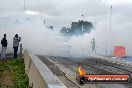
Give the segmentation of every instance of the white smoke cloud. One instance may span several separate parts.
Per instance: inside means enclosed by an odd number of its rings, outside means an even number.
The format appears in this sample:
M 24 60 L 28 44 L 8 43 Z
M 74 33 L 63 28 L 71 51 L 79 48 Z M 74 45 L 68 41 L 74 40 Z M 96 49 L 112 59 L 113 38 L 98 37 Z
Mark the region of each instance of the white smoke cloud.
M 0 36 L 1 35 L 0 37 L 2 40 L 3 34 L 7 34 L 8 45 L 7 49 L 7 53 L 12 52 L 13 52 L 13 38 L 15 34 L 19 34 L 18 35 L 23 38 L 22 39 L 21 44 L 22 42 L 23 46 L 24 49 L 28 49 L 32 52 L 36 54 L 55 55 L 57 54 L 57 47 L 58 43 L 55 38 L 56 38 L 57 31 L 56 33 L 56 31 L 52 31 L 45 26 L 42 19 L 40 18 L 42 17 L 30 15 L 23 15 L 25 16 L 21 15 L 17 15 L 14 17 L 15 16 L 1 17 Z
M 72 37 L 70 41 L 69 42 L 71 45 L 73 50 L 71 50 L 75 55 L 80 53 L 82 52 L 81 47 L 84 47 L 86 52 L 85 53 L 89 52 L 90 50 L 89 51 L 90 42 L 93 37 L 96 39 L 97 47 L 97 52 L 103 54 L 105 54 L 109 43 L 112 50 L 115 45 L 121 45 L 125 46 L 127 51 L 127 55 L 131 55 L 131 50 L 132 50 L 131 46 L 132 42 L 130 39 L 132 32 L 131 28 L 132 28 L 131 23 L 132 25 L 132 11 L 131 13 L 132 5 L 131 0 L 107 0 L 109 1 L 103 0 L 64 0 L 66 1 L 58 0 L 26 0 L 26 10 L 30 10 L 32 11 L 39 12 L 44 19 L 46 20 L 46 24 L 49 24 L 54 26 L 59 30 L 62 26 L 66 26 L 70 27 L 72 21 L 77 21 L 83 18 L 81 17 L 82 13 L 84 15 L 84 19 L 93 23 L 95 30 L 89 34 L 84 35 L 83 40 L 81 36 L 79 37 Z M 0 31 L 1 35 L 1 37 L 4 33 L 13 32 L 8 35 L 12 38 L 15 34 L 15 32 L 10 31 L 10 29 L 14 30 L 19 28 L 24 30 L 25 31 L 15 30 L 25 39 L 22 41 L 30 40 L 34 41 L 33 44 L 35 41 L 33 37 L 34 37 L 35 33 L 40 34 L 40 40 L 35 40 L 39 42 L 41 42 L 41 36 L 42 37 L 47 38 L 45 39 L 48 43 L 45 44 L 50 44 L 54 50 L 54 41 L 56 46 L 56 40 L 52 39 L 55 36 L 53 35 L 55 34 L 50 32 L 39 30 L 41 29 L 45 29 L 45 27 L 42 27 L 41 22 L 40 20 L 34 20 L 33 23 L 25 23 L 21 25 L 10 27 L 11 26 L 6 26 L 5 21 L 1 23 L 1 29 L 4 31 Z M 1 8 L 3 8 L 3 10 L 1 10 L 1 14 L 7 16 L 5 15 L 9 15 L 10 11 L 12 13 L 18 13 L 23 11 L 23 0 L 1 0 L 0 3 Z M 110 20 L 110 13 L 111 3 L 113 7 L 112 22 L 112 29 L 110 34 L 110 28 L 109 22 Z M 51 48 L 49 49 L 47 45 L 43 48 L 43 49 L 39 47 L 41 52 L 45 48 L 50 51 L 48 52 L 53 52 Z M 48 38 L 42 35 L 42 34 L 46 35 L 47 34 L 51 36 L 48 40 L 46 40 L 46 39 Z M 24 45 L 26 46 L 30 46 L 30 42 L 28 45 L 28 43 Z M 31 47 L 31 49 L 35 48 L 36 50 L 37 46 L 33 47 L 35 46 Z M 15 15 L 11 15 L 13 20 Z M 14 4 L 18 2 L 18 5 Z M 42 42 L 44 45 L 45 43 L 46 42 Z M 83 41 L 85 43 L 80 43 Z M 110 35 L 110 39 L 109 36 L 109 34 Z M 35 18 L 38 19 L 40 18 Z M 29 38 L 24 38 L 27 37 Z M 83 44 L 85 45 L 80 45 Z

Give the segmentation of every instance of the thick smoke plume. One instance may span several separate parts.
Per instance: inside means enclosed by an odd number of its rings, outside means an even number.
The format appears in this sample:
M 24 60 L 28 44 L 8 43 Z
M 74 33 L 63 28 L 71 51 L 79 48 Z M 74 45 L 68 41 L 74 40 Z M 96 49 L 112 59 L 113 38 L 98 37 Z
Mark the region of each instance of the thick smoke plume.
M 7 34 L 8 45 L 7 49 L 7 53 L 9 53 L 13 52 L 13 38 L 15 34 L 18 34 L 21 38 L 22 36 L 22 40 L 21 43 L 23 44 L 23 48 L 25 49 L 29 49 L 32 52 L 36 54 L 41 54 L 52 55 L 56 55 L 57 53 L 58 42 L 56 40 L 56 36 L 58 35 L 56 31 L 52 31 L 45 26 L 43 22 L 43 21 L 40 16 L 24 15 L 14 15 L 16 16 L 11 16 L 1 17 L 0 19 L 1 19 L 0 23 L 1 21 L 0 30 L 0 39 L 2 39 L 3 35 L 3 34 Z
M 110 54 L 112 54 L 114 47 L 119 45 L 127 47 L 126 48 L 126 55 L 128 56 L 132 56 L 131 53 L 132 48 L 131 47 L 132 41 L 130 40 L 132 31 L 130 29 L 132 28 L 131 24 L 132 22 L 129 18 L 129 17 L 124 18 L 124 16 L 120 14 L 113 14 L 112 17 L 112 26 L 111 31 L 110 33 L 109 16 L 109 12 L 108 14 L 96 17 L 91 17 L 91 21 L 93 24 L 95 30 L 91 31 L 91 33 L 90 34 L 86 34 L 82 36 L 81 35 L 77 37 L 73 35 L 71 39 L 67 39 L 67 38 L 62 36 L 59 34 L 59 30 L 54 29 L 53 31 L 49 30 L 44 24 L 43 18 L 38 15 L 37 16 L 27 15 L 22 15 L 4 16 L 0 17 L 0 39 L 2 39 L 3 35 L 3 34 L 7 34 L 8 45 L 7 50 L 8 53 L 13 52 L 13 43 L 12 45 L 14 35 L 17 34 L 22 37 L 22 39 L 21 43 L 23 44 L 23 48 L 29 49 L 32 52 L 36 54 L 48 55 L 67 56 L 87 56 L 91 54 L 91 42 L 92 38 L 95 38 L 96 44 L 96 54 L 103 55 L 107 55 L 107 49 L 110 48 Z

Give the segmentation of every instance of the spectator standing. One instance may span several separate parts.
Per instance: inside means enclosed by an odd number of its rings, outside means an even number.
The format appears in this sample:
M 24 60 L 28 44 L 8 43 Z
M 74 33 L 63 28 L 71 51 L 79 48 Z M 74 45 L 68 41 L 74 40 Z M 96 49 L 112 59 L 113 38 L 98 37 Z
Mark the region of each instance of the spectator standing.
M 17 54 L 19 45 L 20 40 L 21 42 L 21 38 L 20 36 L 19 38 L 17 33 L 13 39 L 13 43 L 14 53 L 14 59 L 17 58 Z
M 7 59 L 5 58 L 6 56 L 5 55 L 7 46 L 8 42 L 7 44 L 6 34 L 4 34 L 4 37 L 1 41 L 2 46 L 1 55 L 1 59 Z

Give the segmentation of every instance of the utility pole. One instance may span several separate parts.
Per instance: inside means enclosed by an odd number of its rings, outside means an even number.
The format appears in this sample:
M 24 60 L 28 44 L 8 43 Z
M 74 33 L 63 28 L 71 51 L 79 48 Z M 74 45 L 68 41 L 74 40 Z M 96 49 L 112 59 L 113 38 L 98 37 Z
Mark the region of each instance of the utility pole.
M 23 15 L 26 10 L 25 0 L 24 1 L 23 6 L 24 4 L 23 13 Z
M 108 45 L 107 54 L 110 55 L 110 51 L 111 51 L 110 47 L 111 41 L 111 37 L 112 25 L 111 26 L 112 22 L 112 6 L 111 4 L 110 11 L 110 23 L 109 28 L 110 26 L 109 32 Z
M 2 20 L 1 23 L 1 30 L 4 23 L 3 18 L 3 16 L 2 18 L 3 14 L 3 8 L 1 8 L 1 14 L 0 19 Z M 3 26 L 3 28 L 4 28 L 4 27 Z
M 110 34 L 111 32 L 111 25 L 112 19 L 111 21 L 112 15 L 112 6 L 111 4 L 110 16 Z
M 1 8 L 1 17 L 3 13 L 3 8 Z
M 26 4 L 25 0 L 23 2 L 23 21 L 25 24 L 25 16 L 26 6 L 25 2 Z
M 82 13 L 82 60 L 83 58 L 84 49 L 83 44 L 83 38 L 84 28 L 83 23 L 84 15 Z

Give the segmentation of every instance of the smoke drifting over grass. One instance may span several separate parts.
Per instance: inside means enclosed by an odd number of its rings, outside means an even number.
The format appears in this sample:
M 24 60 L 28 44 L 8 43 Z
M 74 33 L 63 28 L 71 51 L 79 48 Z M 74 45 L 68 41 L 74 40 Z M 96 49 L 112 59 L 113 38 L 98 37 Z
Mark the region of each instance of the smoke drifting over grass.
M 51 30 L 47 29 L 43 22 L 43 21 L 40 16 L 24 15 L 25 16 L 21 15 L 15 15 L 15 18 L 14 16 L 2 17 L 1 18 L 0 35 L 0 39 L 2 39 L 4 33 L 5 34 L 6 32 L 7 36 L 8 44 L 7 50 L 8 54 L 9 52 L 13 52 L 13 38 L 15 34 L 18 34 L 21 38 L 22 36 L 22 40 L 21 42 L 23 45 L 24 50 L 25 48 L 30 50 L 31 51 L 36 54 L 46 54 L 53 55 L 58 53 L 56 52 L 58 43 L 55 39 L 55 37 L 57 34 L 57 32 L 53 31 L 49 31 Z
M 37 15 L 39 16 L 26 15 L 24 16 L 19 14 L 10 16 L 0 17 L 0 38 L 2 39 L 4 33 L 7 33 L 8 45 L 7 51 L 10 52 L 14 51 L 13 50 L 12 45 L 14 35 L 17 33 L 22 37 L 23 48 L 27 48 L 31 50 L 33 52 L 39 54 L 54 54 L 59 55 L 65 51 L 64 47 L 65 48 L 71 49 L 68 51 L 67 49 L 68 54 L 76 56 L 77 55 L 82 55 L 82 51 L 84 55 L 88 55 L 91 51 L 90 45 L 90 41 L 94 38 L 95 38 L 96 44 L 96 49 L 98 54 L 106 54 L 106 51 L 109 46 L 111 53 L 111 55 L 114 47 L 114 46 L 121 45 L 126 47 L 126 54 L 130 56 L 132 56 L 131 52 L 132 48 L 131 46 L 132 42 L 131 39 L 132 29 L 131 31 L 132 25 L 132 10 L 131 12 L 132 6 L 132 0 L 64 0 L 66 1 L 58 0 L 26 0 L 26 10 L 30 10 L 25 13 L 39 14 Z M 46 28 L 43 24 L 43 20 L 41 19 L 40 14 L 44 16 L 47 24 L 55 25 L 56 28 L 60 29 L 64 26 L 70 27 L 71 22 L 77 22 L 77 21 L 82 19 L 81 15 L 83 14 L 85 20 L 92 22 L 95 30 L 94 30 L 89 34 L 85 34 L 83 37 L 81 36 L 76 37 L 74 36 L 68 41 L 62 41 L 68 44 L 63 44 L 63 49 L 61 53 L 60 52 L 62 48 L 60 48 L 62 42 L 61 41 L 55 38 L 60 34 L 55 30 L 56 31 L 51 31 Z M 23 0 L 16 0 L 10 1 L 12 0 L 1 0 L 0 4 L 1 8 L 1 13 L 0 15 L 12 15 L 7 13 L 18 13 L 23 11 Z M 112 28 L 110 33 L 110 27 L 109 23 L 110 19 L 110 14 L 111 4 L 113 5 L 112 24 Z M 62 40 L 65 40 L 65 38 L 62 38 Z
M 93 37 L 94 39 L 95 37 L 97 54 L 106 55 L 106 51 L 109 47 L 112 55 L 112 52 L 114 48 L 114 46 L 121 45 L 126 47 L 126 53 L 128 56 L 132 56 L 131 52 L 132 48 L 131 46 L 132 42 L 131 38 L 132 30 L 131 31 L 132 25 L 132 14 L 131 10 L 132 8 L 132 4 L 131 0 L 110 0 L 108 1 L 112 1 L 113 7 L 112 21 L 111 28 L 111 33 L 110 30 L 110 11 L 111 7 L 109 2 L 105 0 L 73 0 L 71 4 L 71 0 L 66 1 L 56 0 L 55 1 L 51 0 L 43 1 L 43 4 L 41 1 L 32 0 L 34 1 L 28 1 L 30 2 L 28 8 L 32 10 L 33 11 L 37 11 L 39 12 L 37 16 L 27 15 L 24 16 L 19 14 L 20 15 L 16 15 L 1 17 L 0 20 L 0 38 L 2 39 L 4 33 L 7 33 L 8 45 L 7 51 L 10 52 L 14 51 L 13 50 L 12 45 L 14 35 L 17 33 L 22 37 L 23 48 L 27 48 L 29 49 L 34 53 L 38 54 L 57 55 L 67 55 L 62 52 L 67 51 L 70 55 L 75 56 L 81 56 L 83 51 L 83 55 L 88 55 L 91 51 L 90 43 Z M 58 32 L 59 30 L 62 26 L 66 26 L 68 27 L 72 21 L 75 22 L 81 19 L 81 16 L 83 12 L 84 18 L 86 20 L 92 22 L 95 30 L 91 31 L 91 33 L 89 34 L 85 34 L 84 36 L 80 36 L 76 37 L 74 35 L 70 40 L 66 41 L 63 41 L 64 39 L 66 38 L 62 37 L 62 41 L 58 37 L 60 37 Z M 3 13 L 1 9 L 1 14 L 5 15 L 5 14 L 9 13 L 7 12 L 6 11 L 19 13 L 18 12 L 23 10 L 23 7 L 22 2 L 24 1 L 20 1 L 16 0 L 11 2 L 8 0 L 9 5 L 12 5 L 8 7 L 5 0 L 3 0 L 3 3 L 0 3 L 3 8 Z M 54 30 L 55 31 L 51 31 L 44 26 L 43 21 L 39 15 L 40 14 L 45 16 L 46 23 L 53 25 L 58 28 L 58 31 Z M 19 5 L 14 5 L 15 1 L 19 2 Z M 63 49 L 59 47 L 62 45 L 64 50 L 60 50 Z M 60 5 L 56 6 L 56 3 L 60 3 Z M 68 47 L 69 51 L 64 49 Z M 50 5 L 49 7 L 49 3 L 51 3 Z M 61 44 L 63 43 L 62 42 L 66 44 Z
M 36 54 L 48 55 L 67 56 L 67 55 L 72 56 L 83 56 L 81 55 L 87 56 L 92 53 L 91 48 L 91 41 L 93 37 L 94 39 L 95 37 L 97 54 L 106 55 L 106 51 L 110 46 L 111 53 L 111 55 L 114 48 L 114 46 L 121 45 L 125 46 L 126 48 L 127 53 L 125 53 L 129 56 L 131 56 L 131 50 L 132 50 L 131 46 L 132 42 L 130 39 L 132 31 L 130 30 L 131 26 L 131 20 L 127 22 L 125 22 L 125 18 L 122 17 L 122 15 L 116 14 L 114 14 L 112 20 L 113 20 L 112 25 L 112 29 L 110 34 L 109 27 L 109 22 L 107 16 L 103 16 L 99 18 L 95 24 L 94 22 L 94 30 L 90 34 L 86 34 L 82 36 L 81 35 L 77 37 L 76 36 L 70 37 L 72 38 L 66 41 L 66 38 L 60 36 L 59 31 L 56 30 L 52 31 L 46 28 L 46 27 L 43 22 L 42 17 L 38 16 L 28 15 L 20 15 L 1 17 L 0 20 L 0 39 L 2 39 L 4 33 L 5 34 L 6 32 L 7 36 L 8 44 L 7 51 L 8 53 L 13 52 L 13 38 L 15 34 L 17 34 L 22 37 L 22 39 L 21 43 L 23 44 L 23 48 L 29 49 L 32 52 Z M 119 20 L 122 20 L 122 22 L 119 22 Z M 122 24 L 121 26 L 119 25 Z

